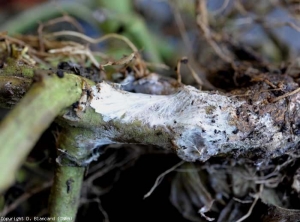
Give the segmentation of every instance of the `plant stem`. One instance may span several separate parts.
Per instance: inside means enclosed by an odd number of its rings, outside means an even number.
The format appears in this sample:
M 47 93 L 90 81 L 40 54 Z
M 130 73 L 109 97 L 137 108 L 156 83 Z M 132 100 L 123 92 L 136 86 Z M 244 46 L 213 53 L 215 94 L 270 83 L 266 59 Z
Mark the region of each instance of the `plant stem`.
M 73 16 L 91 24 L 94 27 L 98 26 L 95 20 L 91 14 L 91 12 L 88 7 L 92 7 L 90 1 L 85 1 L 83 5 L 75 1 L 71 2 L 60 2 L 56 4 L 52 2 L 47 2 L 35 7 L 34 7 L 19 14 L 12 19 L 7 20 L 7 21 L 0 25 L 0 30 L 5 30 L 11 35 L 23 33 L 29 30 L 33 29 L 38 26 L 38 22 L 42 22 L 59 16 L 66 12 L 69 15 Z
M 86 159 L 89 153 L 87 147 L 80 146 L 77 142 L 78 137 L 84 136 L 85 137 L 89 137 L 90 131 L 82 128 L 65 127 L 58 137 L 58 157 L 56 160 L 56 168 L 54 182 L 51 190 L 49 207 L 50 216 L 57 218 L 61 217 L 65 217 L 67 219 L 65 221 L 75 220 L 76 215 L 80 197 L 81 186 L 85 168 L 84 164 L 78 163 L 82 159 Z
M 61 166 L 57 165 L 55 173 L 54 183 L 52 187 L 50 198 L 50 205 L 49 207 L 50 217 L 54 217 L 57 219 L 60 217 L 64 217 L 65 219 L 62 218 L 60 221 L 75 221 L 75 217 L 76 215 L 79 202 L 82 180 L 84 173 L 85 167 Z
M 43 132 L 44 132 L 54 119 L 61 111 L 79 99 L 82 91 L 81 88 L 82 80 L 80 77 L 73 75 L 65 75 L 65 77 L 60 79 L 55 75 L 49 75 L 49 73 L 45 73 L 36 75 L 40 80 L 36 82 L 23 98 L 0 124 L 0 142 L 1 146 L 0 155 L 0 192 L 7 188 L 14 180 L 16 172 L 29 152 Z
M 179 157 L 187 161 L 205 161 L 211 157 L 235 154 L 238 150 L 239 155 L 250 156 L 258 152 L 260 156 L 274 157 L 280 155 L 288 150 L 293 151 L 297 149 L 300 139 L 300 121 L 299 114 L 300 106 L 299 102 L 300 94 L 289 94 L 289 104 L 283 98 L 275 103 L 265 103 L 267 99 L 274 99 L 278 97 L 270 93 L 256 95 L 265 88 L 256 88 L 250 92 L 249 98 L 256 98 L 250 102 L 238 96 L 200 91 L 190 86 L 183 86 L 177 93 L 170 95 L 150 95 L 135 93 L 131 93 L 120 90 L 118 85 L 113 85 L 103 82 L 92 87 L 92 98 L 89 105 L 77 123 L 73 121 L 68 124 L 92 130 L 94 135 L 83 136 L 77 138 L 77 146 L 89 147 L 90 152 L 103 144 L 122 143 L 135 143 L 156 145 L 166 149 L 173 149 Z M 64 123 L 68 123 L 67 115 L 65 116 Z M 286 127 L 283 131 L 282 126 Z

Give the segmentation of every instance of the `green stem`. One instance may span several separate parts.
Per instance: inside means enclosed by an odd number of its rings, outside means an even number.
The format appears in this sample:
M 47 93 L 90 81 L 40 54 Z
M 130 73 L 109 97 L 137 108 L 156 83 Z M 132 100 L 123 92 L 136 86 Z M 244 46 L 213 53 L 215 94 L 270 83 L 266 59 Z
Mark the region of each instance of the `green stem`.
M 59 221 L 75 221 L 78 206 L 80 197 L 81 186 L 85 168 L 83 167 L 61 166 L 57 166 L 56 169 L 54 181 L 51 192 L 49 209 L 50 217 L 54 217 L 57 219 L 60 217 L 64 217 Z
M 105 23 L 101 24 L 101 28 L 107 32 L 115 33 L 120 26 L 124 27 L 125 31 L 123 34 L 125 35 L 135 43 L 139 49 L 143 49 L 147 54 L 149 58 L 146 58 L 152 62 L 158 63 L 162 62 L 161 55 L 160 57 L 159 49 L 152 34 L 148 29 L 146 24 L 143 18 L 137 14 L 134 10 L 132 1 L 128 0 L 121 0 L 123 1 L 115 0 L 108 1 L 101 1 L 102 6 L 111 11 L 108 15 L 108 19 Z
M 58 17 L 66 13 L 77 18 L 81 19 L 94 27 L 98 26 L 95 20 L 91 14 L 91 12 L 89 8 L 91 5 L 90 1 L 85 1 L 85 3 L 81 4 L 78 2 L 71 1 L 73 2 L 61 2 L 57 3 L 57 5 L 52 2 L 48 2 L 35 7 L 29 10 L 24 11 L 24 12 L 7 21 L 0 25 L 0 30 L 7 31 L 9 35 L 13 35 L 23 33 L 38 26 L 38 22 L 46 21 L 52 18 Z
M 80 77 L 73 75 L 65 75 L 65 77 L 61 79 L 54 75 L 49 76 L 48 72 L 45 74 L 40 74 L 37 76 L 40 80 L 39 82 L 35 83 L 25 96 L 14 108 L 0 124 L 0 142 L 1 146 L 0 153 L 0 192 L 7 188 L 14 180 L 14 175 L 40 136 L 51 123 L 58 114 L 65 108 L 69 106 L 80 98 L 82 90 L 81 91 L 82 80 Z
M 79 202 L 82 181 L 85 168 L 84 165 L 78 164 L 81 158 L 87 158 L 88 151 L 87 147 L 82 147 L 78 145 L 77 141 L 78 137 L 89 137 L 89 134 L 93 134 L 91 131 L 81 128 L 66 127 L 60 134 L 58 138 L 58 157 L 56 161 L 57 163 L 54 181 L 51 192 L 49 200 L 49 208 L 50 216 L 57 218 L 61 217 L 65 217 L 68 222 L 71 217 L 71 221 L 75 221 L 75 219 Z

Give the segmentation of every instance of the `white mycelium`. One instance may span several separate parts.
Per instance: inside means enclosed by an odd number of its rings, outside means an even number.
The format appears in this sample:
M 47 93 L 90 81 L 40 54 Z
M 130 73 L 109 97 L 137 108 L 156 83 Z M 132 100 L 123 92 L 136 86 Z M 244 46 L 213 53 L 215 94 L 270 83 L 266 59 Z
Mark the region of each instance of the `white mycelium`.
M 212 95 L 199 91 L 193 87 L 185 86 L 175 94 L 166 96 L 162 95 L 158 96 L 125 92 L 115 88 L 104 82 L 93 88 L 93 98 L 90 105 L 98 113 L 102 115 L 104 121 L 110 121 L 117 120 L 123 123 L 130 123 L 134 121 L 139 121 L 144 125 L 153 128 L 161 127 L 173 137 L 172 141 L 176 148 L 179 155 L 185 159 L 192 160 L 205 158 L 207 151 L 210 156 L 216 154 L 221 144 L 226 143 L 228 136 L 236 129 L 234 125 L 230 125 L 229 122 L 236 111 L 228 97 L 216 94 Z
M 281 135 L 277 134 L 275 138 L 270 141 L 270 136 L 274 134 L 273 122 L 268 113 L 260 117 L 251 113 L 247 114 L 251 122 L 256 125 L 254 129 L 261 137 L 252 139 L 247 138 L 248 132 L 242 130 L 237 128 L 237 117 L 236 110 L 245 102 L 240 102 L 236 98 L 214 93 L 202 92 L 190 86 L 184 86 L 176 93 L 172 95 L 148 95 L 123 91 L 107 83 L 104 82 L 92 87 L 92 92 L 93 98 L 90 102 L 90 106 L 98 113 L 102 115 L 103 120 L 111 125 L 116 121 L 120 124 L 125 126 L 129 126 L 135 122 L 139 122 L 141 126 L 139 130 L 152 129 L 162 129 L 165 137 L 158 136 L 153 142 L 145 142 L 147 135 L 142 138 L 129 138 L 128 141 L 134 140 L 141 143 L 158 145 L 167 148 L 174 148 L 180 157 L 188 161 L 205 160 L 212 156 L 222 153 L 228 152 L 234 149 L 248 149 L 260 147 L 263 143 L 264 146 L 272 146 L 274 142 L 281 139 Z M 127 142 L 118 140 L 114 141 L 114 138 L 120 137 L 120 132 L 116 129 L 110 127 L 109 131 L 102 133 L 103 138 L 98 138 L 99 144 L 108 139 L 113 142 Z M 122 133 L 126 132 L 126 128 Z

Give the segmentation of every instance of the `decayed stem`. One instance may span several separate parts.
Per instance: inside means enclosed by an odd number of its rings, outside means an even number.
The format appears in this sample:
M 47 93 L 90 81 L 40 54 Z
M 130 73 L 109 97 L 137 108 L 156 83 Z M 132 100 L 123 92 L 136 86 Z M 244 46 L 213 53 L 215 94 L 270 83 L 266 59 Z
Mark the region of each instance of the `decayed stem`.
M 57 120 L 65 129 L 71 126 L 80 127 L 81 133 L 74 138 L 73 146 L 78 152 L 68 156 L 79 166 L 84 166 L 96 159 L 94 150 L 103 144 L 120 143 L 136 143 L 156 145 L 166 149 L 172 149 L 177 152 L 178 156 L 187 161 L 199 160 L 204 161 L 213 156 L 228 154 L 247 154 L 257 150 L 271 156 L 277 156 L 289 149 L 296 148 L 300 140 L 300 110 L 300 93 L 290 94 L 280 100 L 270 91 L 258 88 L 251 90 L 251 94 L 235 95 L 201 91 L 189 86 L 183 86 L 175 94 L 164 96 L 149 95 L 122 91 L 119 84 L 109 84 L 104 82 L 90 88 L 80 76 L 66 75 L 63 79 L 48 76 L 30 90 L 24 99 L 0 126 L 0 140 L 2 147 L 0 154 L 0 162 L 2 183 L 0 189 L 6 187 L 13 179 L 13 174 L 42 132 L 58 114 L 61 109 L 69 106 L 79 99 L 79 107 L 76 112 L 71 108 L 62 114 Z M 286 83 L 291 92 L 296 89 L 295 83 Z M 11 157 L 16 153 L 20 154 L 11 161 Z M 82 91 L 81 87 L 85 88 L 85 93 L 80 97 Z M 247 102 L 250 97 L 252 102 Z
M 14 179 L 15 173 L 37 140 L 44 131 L 51 123 L 58 114 L 65 108 L 69 106 L 80 98 L 81 92 L 82 79 L 80 77 L 73 75 L 67 75 L 61 79 L 54 74 L 49 76 L 47 72 L 43 74 L 38 74 L 37 76 L 40 80 L 33 85 L 22 100 L 21 100 L 1 123 L 0 128 L 0 142 L 1 146 L 0 153 L 0 191 L 3 191 Z
M 77 137 L 78 147 L 84 147 L 88 146 L 90 150 L 104 144 L 117 143 L 137 143 L 157 145 L 164 148 L 175 150 L 179 157 L 187 161 L 199 160 L 204 161 L 213 156 L 228 154 L 248 154 L 257 150 L 270 156 L 277 156 L 292 148 L 296 148 L 300 140 L 300 93 L 289 96 L 288 100 L 283 99 L 274 103 L 268 101 L 273 94 L 254 90 L 250 96 L 251 102 L 243 98 L 211 92 L 203 92 L 189 86 L 184 86 L 176 93 L 172 95 L 160 96 L 132 93 L 122 91 L 115 86 L 104 82 L 92 87 L 92 98 L 89 105 L 79 121 L 75 121 L 69 118 L 69 124 L 88 128 L 94 132 L 92 137 Z
M 29 88 L 32 82 L 30 79 L 22 77 L 14 76 L 0 76 L 0 107 L 6 108 L 10 108 L 16 104 L 24 95 Z

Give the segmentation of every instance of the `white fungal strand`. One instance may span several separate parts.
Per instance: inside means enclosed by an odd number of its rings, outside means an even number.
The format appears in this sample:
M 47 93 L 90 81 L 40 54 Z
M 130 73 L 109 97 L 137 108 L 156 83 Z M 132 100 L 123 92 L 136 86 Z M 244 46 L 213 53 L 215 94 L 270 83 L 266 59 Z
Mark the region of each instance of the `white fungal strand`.
M 279 142 L 282 145 L 288 146 L 283 134 L 277 133 L 278 129 L 274 124 L 271 116 L 267 113 L 261 116 L 259 116 L 251 112 L 247 113 L 242 113 L 240 117 L 237 116 L 237 109 L 243 106 L 244 102 L 239 101 L 235 98 L 215 93 L 202 92 L 190 86 L 184 86 L 179 89 L 177 93 L 170 95 L 148 95 L 123 91 L 107 83 L 104 82 L 92 87 L 92 94 L 93 98 L 90 102 L 90 106 L 98 113 L 101 114 L 103 121 L 108 122 L 112 128 L 112 123 L 116 121 L 120 124 L 128 127 L 135 122 L 139 122 L 141 126 L 139 130 L 148 132 L 157 128 L 162 129 L 165 137 L 159 136 L 154 140 L 150 142 L 145 138 L 128 138 L 128 136 L 120 134 L 126 134 L 126 130 L 110 129 L 110 133 L 101 132 L 101 135 L 108 137 L 110 141 L 117 141 L 126 143 L 126 140 L 120 141 L 120 137 L 125 138 L 129 141 L 133 140 L 141 143 L 158 145 L 167 148 L 171 148 L 175 149 L 180 157 L 188 161 L 205 160 L 212 156 L 238 149 L 248 150 L 252 148 L 264 147 L 267 149 Z M 244 127 L 243 122 L 247 114 L 248 126 Z M 255 132 L 254 138 L 249 136 L 250 132 Z M 102 141 L 104 138 L 97 138 Z M 299 141 L 299 136 L 295 139 Z

